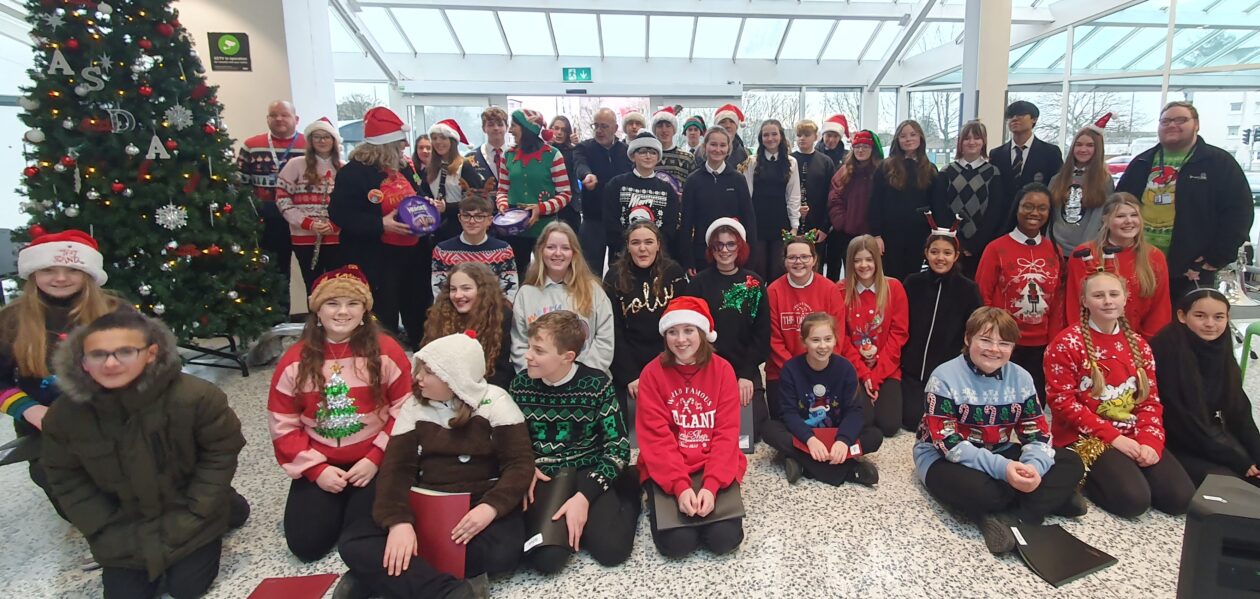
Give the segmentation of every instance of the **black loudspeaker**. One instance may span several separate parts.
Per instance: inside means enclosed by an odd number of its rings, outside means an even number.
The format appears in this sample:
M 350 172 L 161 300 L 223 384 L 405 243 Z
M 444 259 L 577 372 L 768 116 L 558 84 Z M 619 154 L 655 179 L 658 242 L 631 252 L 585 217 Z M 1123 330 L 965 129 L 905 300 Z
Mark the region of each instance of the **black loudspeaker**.
M 1197 491 L 1187 513 L 1177 591 L 1178 599 L 1206 598 L 1221 599 L 1240 597 L 1260 597 L 1260 489 L 1236 477 L 1209 474 Z

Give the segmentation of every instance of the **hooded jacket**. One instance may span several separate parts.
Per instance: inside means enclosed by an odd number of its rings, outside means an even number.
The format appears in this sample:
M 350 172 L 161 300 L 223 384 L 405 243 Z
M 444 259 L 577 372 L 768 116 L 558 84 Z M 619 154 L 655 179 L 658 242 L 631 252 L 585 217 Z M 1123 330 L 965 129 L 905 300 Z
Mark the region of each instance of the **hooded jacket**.
M 85 329 L 76 330 L 58 349 L 53 362 L 63 400 L 54 403 L 45 417 L 42 448 L 49 490 L 71 522 L 86 537 L 95 560 L 103 566 L 146 571 L 151 581 L 194 551 L 223 536 L 228 530 L 232 480 L 245 442 L 238 419 L 222 391 L 207 381 L 182 373 L 174 336 L 164 327 L 159 327 L 157 357 L 130 386 L 116 390 L 102 389 L 81 367 Z

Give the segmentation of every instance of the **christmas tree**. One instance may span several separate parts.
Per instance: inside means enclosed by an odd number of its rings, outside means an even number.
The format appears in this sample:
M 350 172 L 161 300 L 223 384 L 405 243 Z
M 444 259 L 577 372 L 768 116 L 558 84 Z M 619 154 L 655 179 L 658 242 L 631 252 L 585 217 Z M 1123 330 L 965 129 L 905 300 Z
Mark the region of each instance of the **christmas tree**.
M 259 221 L 249 193 L 238 186 L 231 140 L 221 122 L 215 87 L 207 84 L 202 64 L 170 0 L 117 0 L 116 5 L 88 0 L 27 0 L 26 5 L 35 51 L 30 87 L 22 89 L 23 122 L 31 128 L 25 133 L 24 210 L 30 214 L 30 227 L 15 232 L 15 240 L 73 228 L 90 232 L 99 242 L 109 277 L 109 288 L 132 301 L 140 310 L 163 318 L 182 340 L 226 334 L 248 341 L 283 318 L 276 308 L 278 295 L 289 292 L 266 265 L 271 258 L 258 249 Z

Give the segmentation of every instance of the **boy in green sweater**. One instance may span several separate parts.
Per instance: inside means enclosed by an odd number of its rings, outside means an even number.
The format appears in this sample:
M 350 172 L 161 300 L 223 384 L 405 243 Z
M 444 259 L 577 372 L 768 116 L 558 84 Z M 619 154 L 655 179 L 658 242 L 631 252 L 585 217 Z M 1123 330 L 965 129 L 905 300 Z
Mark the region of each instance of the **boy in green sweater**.
M 529 505 L 548 492 L 569 492 L 546 488 L 554 476 L 567 469 L 575 470 L 575 487 L 570 498 L 548 519 L 556 522 L 564 518 L 568 533 L 567 545 L 542 545 L 540 530 L 526 530 L 527 546 L 526 560 L 539 572 L 556 574 L 583 545 L 601 565 L 612 566 L 624 562 L 630 554 L 641 506 L 637 471 L 629 465 L 630 443 L 610 378 L 603 372 L 575 361 L 586 338 L 578 315 L 564 310 L 544 314 L 528 327 L 527 369 L 516 376 L 509 390 L 525 417 L 536 458 L 535 476 L 525 500 L 525 510 L 543 508 Z

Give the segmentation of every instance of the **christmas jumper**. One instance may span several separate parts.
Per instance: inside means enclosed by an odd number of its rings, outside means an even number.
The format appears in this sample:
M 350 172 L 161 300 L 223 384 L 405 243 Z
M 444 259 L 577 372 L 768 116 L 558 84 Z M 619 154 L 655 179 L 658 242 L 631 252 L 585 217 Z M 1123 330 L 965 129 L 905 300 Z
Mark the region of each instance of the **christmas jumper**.
M 909 327 L 908 338 L 902 353 L 903 375 L 922 382 L 940 365 L 957 356 L 964 343 L 966 320 L 982 303 L 977 285 L 955 268 L 942 276 L 930 270 L 910 275 L 904 285 L 908 303 Z
M 1019 326 L 1021 335 L 1018 344 L 1022 346 L 1043 346 L 1062 328 L 1061 260 L 1052 241 L 1040 234 L 1031 239 L 1017 230 L 994 240 L 985 249 L 977 269 L 976 282 L 985 305 L 1002 308 L 1012 314 Z
M 718 336 L 714 346 L 717 353 L 730 363 L 738 378 L 756 381 L 761 377 L 760 365 L 769 359 L 770 333 L 769 304 L 764 284 L 758 275 L 749 270 L 741 268 L 729 275 L 722 274 L 714 267 L 699 272 L 689 283 L 686 295 L 703 299 L 710 310 Z
M 275 198 L 278 209 L 289 225 L 292 246 L 315 246 L 317 239 L 321 245 L 333 245 L 338 243 L 338 228 L 334 225 L 332 233 L 320 236 L 314 231 L 314 220 L 328 221 L 328 206 L 334 185 L 336 173 L 331 160 L 310 155 L 297 157 L 289 161 L 279 173 Z M 317 160 L 316 173 L 322 173 L 319 183 L 313 185 L 305 178 L 306 160 Z
M 888 290 L 884 308 L 882 313 L 877 310 L 877 295 L 874 289 L 862 287 L 860 283 L 856 305 L 846 305 L 837 332 L 837 343 L 841 348 L 841 354 L 853 364 L 861 380 L 870 381 L 877 390 L 888 379 L 901 379 L 901 354 L 908 337 L 909 320 L 907 295 L 899 280 L 885 277 Z M 845 298 L 845 286 L 843 280 L 837 285 L 841 298 Z
M 632 291 L 624 294 L 617 290 L 616 285 L 621 270 L 615 264 L 605 276 L 604 285 L 612 305 L 616 337 L 611 373 L 614 381 L 619 388 L 639 378 L 641 370 L 662 352 L 663 344 L 657 325 L 668 303 L 685 292 L 687 283 L 680 266 L 672 265 L 666 269 L 658 292 L 654 290 L 653 270 L 637 267 L 631 260 L 628 264 L 632 278 Z
M 748 186 L 756 215 L 758 239 L 765 241 L 776 239 L 784 229 L 797 230 L 800 224 L 801 192 L 800 175 L 796 160 L 789 155 L 785 162 L 776 155 L 767 159 L 764 165 L 759 165 L 756 157 L 750 157 L 740 168 Z
M 1063 204 L 1059 206 L 1052 205 L 1049 227 L 1049 235 L 1055 242 L 1064 257 L 1069 257 L 1075 248 L 1095 238 L 1103 225 L 1102 205 L 1090 209 L 1083 205 L 1085 197 L 1084 188 L 1086 169 L 1074 168 L 1070 186 Z M 1110 197 L 1114 190 L 1113 179 L 1109 176 L 1104 178 L 1105 186 L 1101 191 L 1104 198 Z M 1050 178 L 1048 187 L 1053 189 L 1060 174 Z
M 291 138 L 283 139 L 275 137 L 269 133 L 260 134 L 246 139 L 238 155 L 237 168 L 244 175 L 246 184 L 252 187 L 256 197 L 263 201 L 275 201 L 278 175 L 290 160 L 303 155 L 307 146 L 305 136 L 299 132 Z
M 724 164 L 717 171 L 711 170 L 706 163 L 687 178 L 682 196 L 683 220 L 682 232 L 679 236 L 680 254 L 679 259 L 684 268 L 699 270 L 705 267 L 706 244 L 705 235 L 711 223 L 721 217 L 735 218 L 744 226 L 747 237 L 745 241 L 752 245 L 758 240 L 756 216 L 747 184 L 740 173 Z
M 549 477 L 563 469 L 572 468 L 581 472 L 576 488 L 592 502 L 609 489 L 630 460 L 630 442 L 612 383 L 607 374 L 575 362 L 570 372 L 562 381 L 553 385 L 541 379 L 532 379 L 523 371 L 512 380 L 509 393 L 524 415 L 535 455 L 535 466 Z
M 298 343 L 290 347 L 281 358 L 274 373 L 268 399 L 269 425 L 276 459 L 291 478 L 305 477 L 313 483 L 329 465 L 349 467 L 365 457 L 379 466 L 383 458 L 391 427 L 401 405 L 410 392 L 412 381 L 410 362 L 402 348 L 392 337 L 381 333 L 378 337 L 381 349 L 381 382 L 384 405 L 377 408 L 367 376 L 367 359 L 352 356 L 348 342 L 325 344 L 322 373 L 326 383 L 321 389 L 297 387 L 297 378 L 303 343 Z
M 811 273 L 809 282 L 801 287 L 792 282 L 789 275 L 784 275 L 770 285 L 767 292 L 770 312 L 770 357 L 766 364 L 766 380 L 775 380 L 779 379 L 779 371 L 788 360 L 805 352 L 805 348 L 800 337 L 800 323 L 808 315 L 815 312 L 825 312 L 837 320 L 837 340 L 841 323 L 845 317 L 844 301 L 836 284 L 819 274 Z M 841 353 L 841 343 L 837 342 L 835 353 Z
M 740 408 L 738 385 L 731 364 L 715 354 L 704 366 L 690 365 L 663 366 L 659 357 L 648 364 L 641 376 L 637 400 L 636 429 L 640 451 L 638 462 L 641 482 L 651 480 L 675 497 L 692 486 L 690 474 L 703 470 L 702 487 L 714 494 L 736 481 L 742 481 L 747 464 L 746 456 L 739 450 Z
M 672 184 L 676 193 L 681 195 L 682 187 L 689 175 L 694 171 L 696 166 L 694 154 L 676 146 L 661 152 L 660 160 L 655 170 L 669 175 L 673 180 Z
M 1047 399 L 1053 418 L 1054 445 L 1058 447 L 1065 447 L 1087 438 L 1095 438 L 1108 445 L 1122 435 L 1149 446 L 1161 455 L 1165 444 L 1165 434 L 1162 417 L 1163 407 L 1159 399 L 1154 361 L 1149 345 L 1139 335 L 1136 340 L 1150 388 L 1148 396 L 1143 402 L 1137 399 L 1137 368 L 1124 333 L 1118 326 L 1113 333 L 1101 333 L 1091 324 L 1087 331 L 1078 324 L 1066 328 L 1049 344 L 1044 358 L 1047 387 Z M 1093 354 L 1106 386 L 1099 399 L 1091 396 L 1092 383 L 1090 373 L 1086 334 L 1093 349 Z M 1092 460 L 1083 454 L 1087 466 Z
M 681 223 L 680 197 L 672 185 L 653 174 L 647 177 L 640 176 L 636 170 L 616 176 L 603 187 L 603 219 L 608 245 L 615 257 L 624 246 L 624 232 L 634 220 L 645 218 L 654 223 L 660 231 L 664 240 L 666 250 L 673 250 Z
M 806 154 L 796 150 L 790 154 L 796 160 L 800 175 L 800 182 L 802 211 L 807 213 L 801 218 L 803 231 L 817 229 L 825 233 L 831 233 L 831 225 L 828 213 L 828 197 L 832 178 L 836 170 L 836 165 L 827 155 L 817 151 Z
M 851 363 L 843 357 L 833 354 L 827 366 L 821 371 L 814 369 L 808 362 L 806 356 L 799 355 L 785 362 L 780 374 L 779 397 L 771 400 L 781 402 L 781 423 L 804 444 L 814 435 L 813 428 L 837 428 L 836 438 L 848 445 L 855 444 L 864 425 L 863 409 L 857 396 L 858 380 L 856 371 Z
M 522 236 L 536 238 L 547 224 L 570 202 L 571 188 L 563 155 L 555 147 L 545 144 L 534 152 L 525 154 L 518 147 L 508 151 L 499 171 L 496 204 L 500 211 L 523 205 L 538 205 L 540 217 L 537 222 L 526 231 Z
M 507 242 L 488 236 L 479 244 L 471 244 L 462 233 L 457 236 L 438 243 L 432 252 L 431 267 L 431 282 L 435 299 L 445 284 L 450 272 L 456 265 L 467 262 L 485 263 L 497 276 L 500 288 L 509 302 L 514 301 L 519 284 L 514 251 Z
M 917 441 L 913 453 L 917 474 L 923 482 L 931 466 L 941 458 L 981 471 L 998 480 L 1005 480 L 1009 459 L 999 454 L 1012 446 L 1011 434 L 1015 434 L 1021 445 L 1019 461 L 1032 467 L 1043 477 L 1054 464 L 1054 453 L 1050 426 L 1040 406 L 1032 376 L 1020 366 L 1009 362 L 995 373 L 983 373 L 963 354 L 943 364 L 933 371 L 926 385 L 925 411 L 917 432 Z
M 1141 296 L 1137 272 L 1135 247 L 1126 248 L 1114 255 L 1114 259 L 1107 259 L 1105 265 L 1106 270 L 1120 275 L 1125 281 L 1127 296 L 1125 307 L 1125 316 L 1133 330 L 1146 339 L 1150 339 L 1173 320 L 1169 292 L 1169 276 L 1167 263 L 1163 252 L 1153 246 L 1148 249 L 1148 260 L 1156 280 L 1156 285 L 1149 297 Z M 1078 317 L 1081 307 L 1080 294 L 1084 278 L 1093 271 L 1103 255 L 1097 248 L 1096 242 L 1089 242 L 1076 248 L 1073 252 L 1088 249 L 1094 257 L 1089 262 L 1074 256 L 1069 259 L 1067 267 L 1067 279 L 1065 293 L 1065 317 Z
M 987 244 L 1002 233 L 1010 208 L 1006 203 L 1007 197 L 1003 191 L 1000 173 L 995 166 L 980 158 L 975 162 L 963 164 L 958 159 L 952 162 L 939 172 L 935 178 L 932 192 L 933 210 L 937 223 L 953 223 L 956 215 L 963 217 L 958 229 L 958 239 L 965 250 L 973 255 L 980 256 Z
M 414 523 L 414 516 L 408 498 L 411 486 L 419 486 L 441 492 L 471 493 L 471 508 L 484 503 L 495 509 L 497 520 L 518 510 L 533 478 L 534 456 L 522 413 L 503 388 L 488 385 L 485 397 L 478 400 L 472 418 L 461 428 L 451 428 L 449 422 L 457 413 L 456 403 L 462 399 L 424 404 L 411 395 L 407 396 L 398 416 L 378 474 L 373 516 L 378 525 L 386 529 L 397 523 Z
M 574 312 L 582 322 L 586 332 L 586 342 L 578 357 L 579 362 L 605 372 L 609 371 L 613 358 L 615 343 L 615 330 L 612 306 L 601 285 L 597 282 L 592 284 L 592 314 L 584 314 L 576 310 L 566 284 L 548 279 L 543 287 L 525 285 L 520 288 L 513 304 L 512 359 L 517 373 L 526 369 L 525 354 L 528 344 L 527 330 L 529 325 L 542 315 L 553 311 L 566 310 Z

